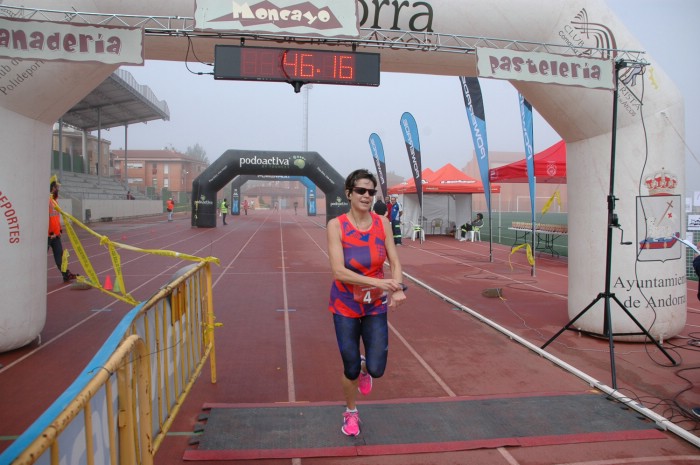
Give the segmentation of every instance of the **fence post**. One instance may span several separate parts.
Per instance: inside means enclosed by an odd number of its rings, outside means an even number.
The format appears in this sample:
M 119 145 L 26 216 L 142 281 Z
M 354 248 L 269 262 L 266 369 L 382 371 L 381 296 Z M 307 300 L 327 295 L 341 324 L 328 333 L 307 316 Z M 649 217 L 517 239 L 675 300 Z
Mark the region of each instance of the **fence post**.
M 217 378 L 215 348 L 215 339 L 214 334 L 215 324 L 213 304 L 212 287 L 211 264 L 206 262 L 205 267 L 206 284 L 207 300 L 207 332 L 206 330 L 207 337 L 206 341 L 211 343 L 210 359 L 211 379 L 211 383 L 216 383 Z

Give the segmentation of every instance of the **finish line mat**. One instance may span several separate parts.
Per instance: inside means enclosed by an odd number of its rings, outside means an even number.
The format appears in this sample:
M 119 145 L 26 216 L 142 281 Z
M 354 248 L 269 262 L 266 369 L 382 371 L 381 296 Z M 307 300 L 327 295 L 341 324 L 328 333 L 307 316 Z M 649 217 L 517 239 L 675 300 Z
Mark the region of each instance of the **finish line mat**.
M 256 404 L 208 404 L 203 407 L 210 412 L 197 446 L 184 452 L 184 460 L 229 460 L 342 456 L 358 456 L 442 452 L 506 446 L 533 446 L 638 439 L 657 439 L 666 437 L 651 421 L 602 394 L 585 394 L 477 399 L 466 398 L 414 399 L 409 400 L 360 403 L 361 433 L 358 437 L 348 437 L 341 433 L 343 404 L 332 403 Z

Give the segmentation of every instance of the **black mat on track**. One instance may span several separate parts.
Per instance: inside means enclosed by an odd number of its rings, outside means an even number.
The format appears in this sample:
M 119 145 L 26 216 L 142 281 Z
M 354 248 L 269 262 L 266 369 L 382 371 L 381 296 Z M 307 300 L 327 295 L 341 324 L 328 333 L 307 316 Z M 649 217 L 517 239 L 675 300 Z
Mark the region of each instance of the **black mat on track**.
M 373 455 L 438 452 L 507 446 L 529 446 L 622 440 L 665 438 L 664 434 L 656 429 L 654 424 L 636 412 L 600 394 L 584 394 L 477 399 L 453 398 L 403 400 L 399 402 L 366 402 L 360 404 L 361 434 L 357 437 L 346 437 L 340 431 L 344 406 L 337 403 L 297 403 L 293 404 L 235 405 L 212 404 L 204 406 L 209 414 L 198 444 L 185 452 L 184 460 L 216 460 Z

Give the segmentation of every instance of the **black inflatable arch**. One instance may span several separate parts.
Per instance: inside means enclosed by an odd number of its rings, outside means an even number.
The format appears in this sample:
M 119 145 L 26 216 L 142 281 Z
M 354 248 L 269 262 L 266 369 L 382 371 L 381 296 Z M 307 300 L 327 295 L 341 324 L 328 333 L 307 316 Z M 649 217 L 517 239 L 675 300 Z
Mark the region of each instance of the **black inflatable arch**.
M 324 192 L 326 199 L 326 222 L 349 210 L 349 205 L 344 190 L 344 178 L 316 152 L 291 152 L 269 151 L 227 150 L 193 181 L 193 187 L 191 225 L 195 227 L 216 227 L 217 192 L 223 188 L 233 179 L 239 175 L 305 176 Z

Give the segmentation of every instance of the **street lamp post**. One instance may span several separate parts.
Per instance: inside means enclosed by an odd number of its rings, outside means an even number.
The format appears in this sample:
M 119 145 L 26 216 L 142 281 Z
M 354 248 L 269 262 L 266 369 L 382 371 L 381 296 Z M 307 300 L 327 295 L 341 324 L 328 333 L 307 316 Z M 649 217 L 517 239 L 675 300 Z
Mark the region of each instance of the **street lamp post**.
M 187 170 L 183 170 L 182 183 L 181 189 L 183 192 L 187 192 L 187 176 L 189 173 L 189 171 Z

